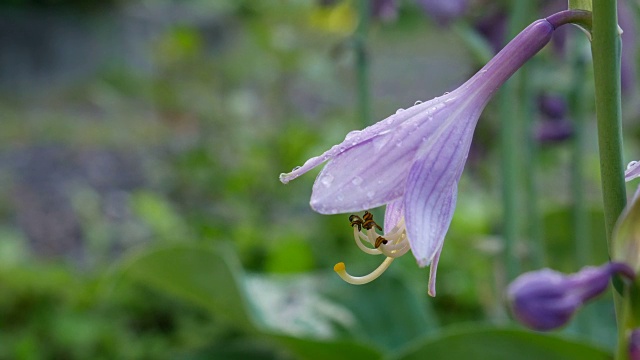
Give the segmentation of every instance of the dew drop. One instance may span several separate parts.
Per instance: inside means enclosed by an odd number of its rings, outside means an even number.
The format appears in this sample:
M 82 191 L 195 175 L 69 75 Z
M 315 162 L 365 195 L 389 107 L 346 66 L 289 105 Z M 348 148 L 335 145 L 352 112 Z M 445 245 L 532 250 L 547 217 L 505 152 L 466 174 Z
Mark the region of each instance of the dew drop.
M 297 166 L 293 168 L 292 171 L 293 172 L 294 172 L 300 169 L 301 167 L 302 166 Z
M 443 94 L 444 95 L 442 96 L 447 95 L 450 93 L 448 92 L 444 92 Z
M 639 162 L 635 161 L 632 161 L 628 164 L 627 169 L 627 170 L 631 168 L 637 164 Z
M 401 112 L 405 110 L 403 108 L 399 108 L 396 112 L 396 114 L 400 113 Z
M 361 133 L 361 131 L 357 130 L 355 130 L 348 133 L 347 134 L 345 138 L 345 140 L 349 140 L 355 136 Z
M 320 181 L 326 188 L 330 187 L 334 179 L 334 178 L 332 175 L 328 174 L 322 177 Z
M 396 147 L 401 147 L 403 142 L 401 141 L 403 140 L 400 140 L 396 142 Z
M 337 199 L 338 201 L 342 201 L 344 200 L 344 196 L 342 194 L 338 194 L 340 195 L 337 195 Z
M 422 101 L 418 100 L 414 103 L 414 106 L 418 105 L 422 103 Z
M 352 184 L 356 186 L 358 186 L 362 184 L 363 180 L 361 177 L 357 176 L 355 176 L 352 181 Z
M 375 193 L 374 191 L 368 191 L 366 194 L 366 196 L 370 199 L 372 199 L 374 197 Z

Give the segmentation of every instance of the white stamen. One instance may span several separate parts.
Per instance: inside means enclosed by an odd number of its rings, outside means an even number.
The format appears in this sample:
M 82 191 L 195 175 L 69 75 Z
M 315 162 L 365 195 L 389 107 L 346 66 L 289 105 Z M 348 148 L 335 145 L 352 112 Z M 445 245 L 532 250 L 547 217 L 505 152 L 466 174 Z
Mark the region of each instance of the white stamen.
M 370 282 L 374 280 L 380 276 L 389 266 L 394 259 L 391 257 L 387 257 L 380 265 L 379 267 L 369 274 L 364 276 L 358 277 L 353 276 L 347 273 L 345 265 L 342 261 L 334 266 L 334 271 L 345 281 L 351 284 L 358 285 L 362 285 Z
M 374 248 L 370 248 L 366 246 L 362 243 L 362 238 L 366 239 L 365 240 L 369 241 L 369 239 L 363 235 L 362 235 L 360 231 L 359 232 L 355 226 L 354 227 L 354 238 L 357 245 L 362 251 L 368 254 L 374 255 L 378 255 L 382 253 L 380 250 Z
M 386 258 L 374 271 L 367 275 L 359 277 L 352 276 L 346 272 L 346 267 L 344 263 L 339 263 L 334 266 L 334 270 L 346 282 L 357 285 L 365 284 L 374 280 L 380 276 L 389 266 L 394 259 L 407 253 L 410 249 L 410 245 L 406 235 L 406 229 L 403 217 L 389 233 L 381 235 L 376 232 L 375 227 L 363 230 L 353 226 L 356 245 L 364 252 L 371 255 L 377 255 L 384 254 Z M 378 241 L 379 248 L 372 248 L 364 244 L 365 241 L 374 247 L 379 236 L 387 241 L 381 245 Z

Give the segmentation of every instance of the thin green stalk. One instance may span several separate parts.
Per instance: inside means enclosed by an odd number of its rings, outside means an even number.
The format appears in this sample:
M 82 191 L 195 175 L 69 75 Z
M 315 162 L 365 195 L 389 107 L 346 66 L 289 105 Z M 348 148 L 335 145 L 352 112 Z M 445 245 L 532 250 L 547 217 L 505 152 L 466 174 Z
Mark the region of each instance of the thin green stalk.
M 358 14 L 359 20 L 354 39 L 354 43 L 356 59 L 356 69 L 358 105 L 358 109 L 361 125 L 368 126 L 371 118 L 370 97 L 369 72 L 369 67 L 367 45 L 367 40 L 369 28 L 370 14 L 370 0 L 358 0 Z
M 522 88 L 521 98 L 523 102 L 523 108 L 522 115 L 526 129 L 526 146 L 524 149 L 524 163 L 531 168 L 524 177 L 525 203 L 525 208 L 527 223 L 526 231 L 528 240 L 528 247 L 531 253 L 531 264 L 534 269 L 538 269 L 544 267 L 544 250 L 542 234 L 543 227 L 539 212 L 538 203 L 539 195 L 537 185 L 537 166 L 538 146 L 535 137 L 533 136 L 535 120 L 536 108 L 533 83 L 529 80 L 529 75 L 535 68 L 536 62 L 534 58 L 529 64 L 525 65 L 521 71 L 521 80 L 520 84 Z
M 519 272 L 519 263 L 516 251 L 516 245 L 519 229 L 519 221 L 518 217 L 519 211 L 518 201 L 519 185 L 518 174 L 521 168 L 520 155 L 518 151 L 522 142 L 522 122 L 518 112 L 519 99 L 514 99 L 513 94 L 517 92 L 520 75 L 517 73 L 503 85 L 499 99 L 499 110 L 501 122 L 500 135 L 502 182 L 502 193 L 504 228 L 503 233 L 505 244 L 504 250 L 507 280 L 509 281 L 515 278 Z M 512 16 L 509 20 L 508 29 L 508 38 L 512 38 L 523 28 L 528 24 L 531 2 L 524 0 L 513 1 Z
M 599 0 L 593 2 L 593 33 L 592 50 L 595 82 L 596 110 L 598 129 L 598 136 L 606 233 L 608 242 L 610 243 L 616 221 L 626 204 L 626 196 L 624 178 L 624 169 L 622 157 L 621 102 L 620 75 L 620 37 L 618 32 L 616 4 L 616 0 Z
M 588 229 L 588 216 L 586 199 L 585 195 L 587 192 L 585 180 L 586 129 L 587 107 L 588 102 L 585 90 L 587 85 L 585 76 L 586 70 L 586 63 L 580 50 L 584 39 L 581 33 L 579 37 L 573 36 L 571 46 L 573 77 L 573 83 L 569 93 L 570 114 L 574 125 L 574 134 L 572 144 L 571 181 L 571 195 L 573 202 L 572 212 L 574 235 L 574 245 L 576 260 L 576 269 L 591 263 L 590 249 L 592 248 L 590 233 Z M 578 329 L 587 335 L 592 333 L 598 316 L 592 308 L 585 309 L 578 320 L 582 320 L 578 325 Z
M 617 21 L 617 5 L 615 0 L 598 0 L 593 2 L 592 52 L 594 71 L 599 150 L 600 156 L 601 183 L 602 187 L 606 236 L 610 248 L 614 227 L 618 217 L 626 205 L 626 199 L 622 153 L 621 108 L 620 67 L 620 53 L 621 47 Z M 614 291 L 614 301 L 618 323 L 619 331 L 618 346 L 617 359 L 627 359 L 626 351 L 625 324 L 622 318 L 622 302 L 618 294 Z

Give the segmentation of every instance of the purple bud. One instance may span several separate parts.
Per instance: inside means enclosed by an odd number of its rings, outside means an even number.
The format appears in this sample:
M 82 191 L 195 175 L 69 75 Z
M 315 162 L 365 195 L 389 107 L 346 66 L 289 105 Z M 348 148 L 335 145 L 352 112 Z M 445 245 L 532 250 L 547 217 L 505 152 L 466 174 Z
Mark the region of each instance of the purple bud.
M 568 139 L 572 137 L 574 133 L 574 128 L 572 122 L 566 119 L 550 119 L 548 120 L 542 120 L 536 125 L 535 132 L 535 139 L 541 143 L 557 143 Z
M 533 329 L 542 331 L 551 330 L 565 325 L 583 304 L 604 292 L 607 288 L 610 279 L 613 274 L 619 273 L 629 278 L 634 278 L 633 270 L 624 263 L 608 263 L 599 267 L 586 267 L 574 274 L 568 275 L 548 269 L 543 269 L 538 271 L 526 273 L 517 278 L 507 289 L 508 297 L 514 316 L 524 325 Z
M 542 94 L 538 99 L 538 106 L 541 113 L 547 117 L 551 119 L 560 119 L 564 117 L 566 113 L 566 104 L 565 100 L 561 97 L 547 94 Z
M 632 360 L 640 360 L 640 328 L 638 328 L 633 330 L 629 338 L 629 359 Z

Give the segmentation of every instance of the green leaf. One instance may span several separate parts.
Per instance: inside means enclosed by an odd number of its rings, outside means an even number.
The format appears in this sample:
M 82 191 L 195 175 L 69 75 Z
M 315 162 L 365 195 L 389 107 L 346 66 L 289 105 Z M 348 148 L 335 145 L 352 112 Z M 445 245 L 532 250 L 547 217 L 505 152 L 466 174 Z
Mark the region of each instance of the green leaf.
M 585 10 L 592 11 L 592 1 L 590 0 L 569 0 L 568 5 L 568 9 L 573 10 Z
M 364 342 L 371 342 L 388 350 L 395 351 L 414 339 L 422 337 L 438 328 L 438 322 L 430 307 L 429 298 L 426 293 L 418 294 L 408 287 L 404 279 L 391 272 L 387 272 L 375 281 L 364 286 L 351 286 L 336 278 L 334 287 L 326 291 L 331 291 L 333 299 L 339 299 L 353 314 L 357 321 L 351 332 L 354 337 Z
M 368 286 L 352 286 L 341 281 L 335 274 L 271 275 L 244 274 L 236 263 L 233 253 L 201 246 L 175 245 L 141 253 L 130 258 L 123 267 L 123 275 L 208 309 L 211 313 L 246 328 L 258 330 L 270 338 L 274 339 L 298 356 L 305 359 L 344 358 L 360 358 L 375 359 L 381 357 L 381 347 L 390 350 L 398 349 L 414 339 L 423 337 L 438 326 L 428 304 L 426 295 L 416 295 L 402 280 L 391 273 Z
M 234 263 L 229 263 L 236 258 L 228 251 L 220 251 L 202 246 L 177 245 L 143 252 L 135 255 L 128 259 L 123 267 L 123 275 L 184 299 L 211 311 L 215 315 L 232 322 L 236 325 L 250 329 L 255 328 L 250 318 L 242 288 L 238 286 L 239 282 L 236 277 L 243 275 L 240 267 Z
M 402 360 L 420 359 L 439 360 L 459 359 L 524 360 L 537 360 L 541 359 L 550 360 L 602 360 L 611 359 L 612 355 L 602 349 L 593 346 L 556 336 L 514 329 L 484 328 L 477 328 L 473 329 L 456 329 L 428 338 L 421 342 L 417 343 L 395 359 Z
M 436 329 L 437 322 L 431 313 L 426 294 L 416 295 L 406 285 L 404 281 L 390 273 L 366 286 L 354 286 L 344 283 L 334 273 L 323 275 L 252 275 L 246 277 L 246 285 L 254 310 L 253 318 L 258 319 L 263 327 L 273 333 L 281 333 L 300 338 L 327 339 L 338 338 L 351 339 L 365 343 L 373 343 L 377 346 L 391 350 L 398 349 L 414 339 L 419 338 Z
M 382 358 L 382 354 L 375 349 L 362 344 L 346 340 L 337 341 L 304 339 L 288 336 L 273 336 L 274 339 L 286 347 L 300 359 L 309 360 L 323 360 L 327 359 L 336 360 L 344 360 L 361 359 L 374 360 Z

